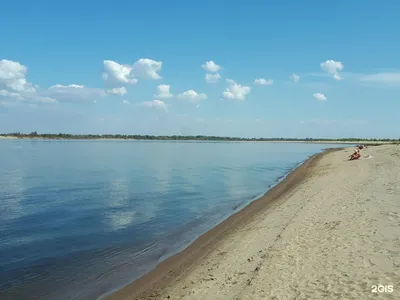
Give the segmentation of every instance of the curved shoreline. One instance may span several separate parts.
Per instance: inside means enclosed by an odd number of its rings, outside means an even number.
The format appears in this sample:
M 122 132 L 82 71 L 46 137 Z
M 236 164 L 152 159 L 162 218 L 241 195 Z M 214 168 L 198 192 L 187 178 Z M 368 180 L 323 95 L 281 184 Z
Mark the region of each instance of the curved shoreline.
M 331 152 L 341 150 L 344 148 L 329 148 L 322 152 L 314 155 L 309 158 L 292 171 L 281 181 L 266 192 L 263 196 L 249 204 L 200 236 L 192 243 L 182 251 L 169 257 L 160 263 L 156 268 L 129 284 L 116 291 L 112 291 L 100 297 L 99 299 L 109 299 L 113 300 L 130 299 L 151 299 L 160 295 L 165 288 L 185 275 L 210 252 L 218 248 L 219 243 L 225 238 L 240 228 L 258 214 L 267 210 L 273 204 L 282 199 L 284 195 L 291 192 L 294 188 L 304 181 L 313 171 L 318 161 L 325 155 Z

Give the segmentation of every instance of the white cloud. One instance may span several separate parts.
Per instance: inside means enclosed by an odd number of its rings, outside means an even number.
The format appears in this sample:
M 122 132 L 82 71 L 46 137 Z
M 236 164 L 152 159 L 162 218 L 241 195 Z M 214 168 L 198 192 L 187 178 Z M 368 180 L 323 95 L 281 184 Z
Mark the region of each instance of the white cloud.
M 4 59 L 0 61 L 0 97 L 5 98 L 9 100 L 18 101 L 22 104 L 46 104 L 62 102 L 94 102 L 93 98 L 106 96 L 107 94 L 103 89 L 95 88 L 88 88 L 83 85 L 73 84 L 67 85 L 57 84 L 48 88 L 41 88 L 37 85 L 34 85 L 26 81 L 26 76 L 28 68 L 17 62 Z M 109 92 L 114 93 L 118 92 L 122 93 L 127 90 L 124 88 L 110 90 Z
M 326 61 L 321 63 L 320 65 L 322 70 L 332 75 L 334 79 L 338 80 L 342 80 L 344 78 L 339 75 L 339 71 L 341 71 L 344 67 L 343 63 L 339 61 L 329 60 Z
M 211 74 L 213 73 L 207 73 L 205 76 L 205 81 L 208 83 L 217 83 L 220 79 L 221 77 L 219 73 Z
M 300 76 L 294 73 L 290 76 L 290 78 L 291 80 L 296 83 L 300 81 Z
M 73 84 L 67 85 L 57 84 L 45 90 L 41 90 L 40 93 L 42 96 L 49 97 L 55 99 L 60 102 L 93 102 L 93 98 L 98 97 L 104 97 L 108 94 L 104 90 L 96 88 L 88 88 L 82 85 Z
M 162 62 L 160 61 L 156 61 L 149 59 L 145 58 L 147 59 L 140 59 L 133 65 L 132 70 L 135 76 L 139 78 L 157 80 L 163 78 L 157 73 L 161 71 L 162 66 Z
M 137 80 L 132 73 L 132 67 L 128 65 L 122 65 L 114 61 L 108 60 L 104 60 L 103 65 L 104 63 L 104 71 L 102 74 L 103 79 L 113 84 L 136 84 Z
M 119 88 L 113 88 L 106 91 L 107 94 L 118 95 L 122 96 L 127 94 L 127 91 L 125 87 L 121 87 Z
M 6 90 L 0 90 L 0 97 L 13 98 L 14 98 L 18 100 L 24 100 L 24 98 L 18 93 L 14 92 L 10 92 Z
M 10 92 L 6 90 L 0 90 L 0 98 L 4 98 L 8 100 L 10 100 L 10 98 L 15 103 L 19 102 L 17 103 L 23 104 L 21 103 L 30 104 L 38 103 L 45 104 L 52 104 L 57 103 L 57 100 L 53 98 L 45 96 L 41 96 L 35 93 L 25 93 L 26 97 L 22 97 L 20 93 Z M 17 100 L 17 102 L 14 101 Z
M 149 108 L 157 109 L 166 111 L 166 112 L 168 111 L 167 108 L 166 104 L 163 101 L 159 100 L 155 100 L 151 101 L 147 101 L 143 103 L 142 104 L 141 106 Z
M 170 85 L 159 85 L 157 88 L 157 94 L 154 96 L 157 98 L 170 98 L 174 96 L 170 93 Z
M 221 68 L 222 67 L 218 65 L 213 61 L 207 61 L 206 63 L 202 65 L 202 68 L 206 71 L 212 73 L 218 72 Z
M 79 89 L 80 88 L 84 88 L 84 85 L 79 85 L 75 84 L 67 85 L 67 86 L 59 84 L 57 84 L 55 85 L 50 87 L 49 89 L 59 88 L 60 89 L 64 89 L 75 88 Z
M 130 104 L 130 102 L 126 100 L 122 100 L 122 102 L 121 100 L 122 104 Z
M 37 99 L 37 103 L 38 102 L 46 104 L 52 104 L 57 103 L 59 102 L 55 99 L 50 97 L 38 97 Z
M 178 98 L 184 100 L 191 102 L 196 102 L 207 99 L 207 95 L 203 93 L 199 94 L 196 91 L 192 90 L 188 90 L 178 95 Z
M 341 75 L 335 74 L 333 76 L 334 79 L 339 81 L 343 79 L 343 77 L 339 76 Z
M 103 79 L 111 85 L 116 85 L 135 84 L 138 82 L 138 78 L 156 80 L 163 78 L 157 73 L 161 71 L 162 66 L 162 62 L 144 58 L 137 60 L 133 65 L 123 65 L 111 60 L 104 60 L 104 71 L 102 74 Z
M 322 93 L 314 93 L 313 95 L 315 99 L 321 101 L 325 101 L 327 100 L 326 96 Z
M 21 92 L 35 92 L 35 88 L 33 87 L 31 83 L 27 82 L 26 77 L 27 72 L 28 68 L 26 66 L 19 64 L 21 63 L 4 59 L 0 61 L 0 87 L 8 88 L 14 91 Z
M 273 80 L 269 79 L 268 80 L 263 78 L 259 78 L 261 79 L 255 79 L 254 84 L 259 85 L 271 85 L 273 84 Z
M 240 100 L 244 100 L 251 90 L 251 88 L 247 86 L 243 86 L 230 79 L 227 79 L 227 84 L 228 82 L 229 86 L 222 94 L 225 99 Z
M 360 80 L 364 82 L 367 82 L 380 84 L 385 85 L 400 86 L 400 73 L 378 73 L 374 74 L 366 75 L 361 76 Z

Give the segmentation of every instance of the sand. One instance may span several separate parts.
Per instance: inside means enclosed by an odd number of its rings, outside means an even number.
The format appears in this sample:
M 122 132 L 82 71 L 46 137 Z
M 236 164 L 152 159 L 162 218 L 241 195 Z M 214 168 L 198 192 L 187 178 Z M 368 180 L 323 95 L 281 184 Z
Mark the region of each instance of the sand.
M 288 178 L 265 195 L 208 232 L 181 253 L 168 259 L 152 272 L 108 297 L 108 299 L 210 299 L 214 300 L 227 299 L 400 299 L 400 146 L 392 145 L 370 147 L 362 151 L 363 156 L 370 154 L 372 158 L 355 161 L 346 161 L 353 149 L 334 150 L 315 156 L 291 174 Z M 393 292 L 372 293 L 373 285 L 384 285 L 389 292 L 392 285 Z

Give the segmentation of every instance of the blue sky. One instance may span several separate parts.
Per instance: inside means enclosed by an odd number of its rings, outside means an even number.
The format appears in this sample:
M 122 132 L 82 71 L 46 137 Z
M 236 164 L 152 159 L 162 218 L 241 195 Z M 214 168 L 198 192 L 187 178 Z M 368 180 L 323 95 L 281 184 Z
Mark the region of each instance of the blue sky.
M 0 132 L 42 132 L 95 133 L 213 135 L 255 137 L 379 137 L 400 138 L 400 59 L 400 22 L 398 18 L 400 1 L 338 1 L 327 3 L 323 1 L 156 1 L 39 1 L 8 1 L 2 5 L 0 24 Z

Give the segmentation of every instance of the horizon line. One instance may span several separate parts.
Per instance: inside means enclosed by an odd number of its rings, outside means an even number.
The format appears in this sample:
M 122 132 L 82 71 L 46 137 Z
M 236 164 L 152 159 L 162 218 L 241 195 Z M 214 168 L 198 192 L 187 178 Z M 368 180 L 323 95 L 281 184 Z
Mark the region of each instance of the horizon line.
M 159 139 L 163 138 L 174 139 L 184 138 L 189 139 L 216 139 L 243 140 L 268 140 L 273 141 L 277 140 L 298 141 L 370 141 L 400 141 L 400 138 L 357 138 L 353 137 L 331 138 L 316 138 L 308 137 L 304 138 L 276 137 L 245 137 L 223 136 L 201 135 L 159 135 L 137 134 L 97 134 L 89 133 L 81 134 L 59 133 L 40 133 L 33 131 L 34 132 L 26 133 L 17 132 L 9 133 L 0 133 L 0 136 L 7 137 L 37 137 L 52 138 L 50 137 L 68 138 L 85 137 L 90 138 L 105 137 L 113 139 L 119 138 L 126 139 Z

